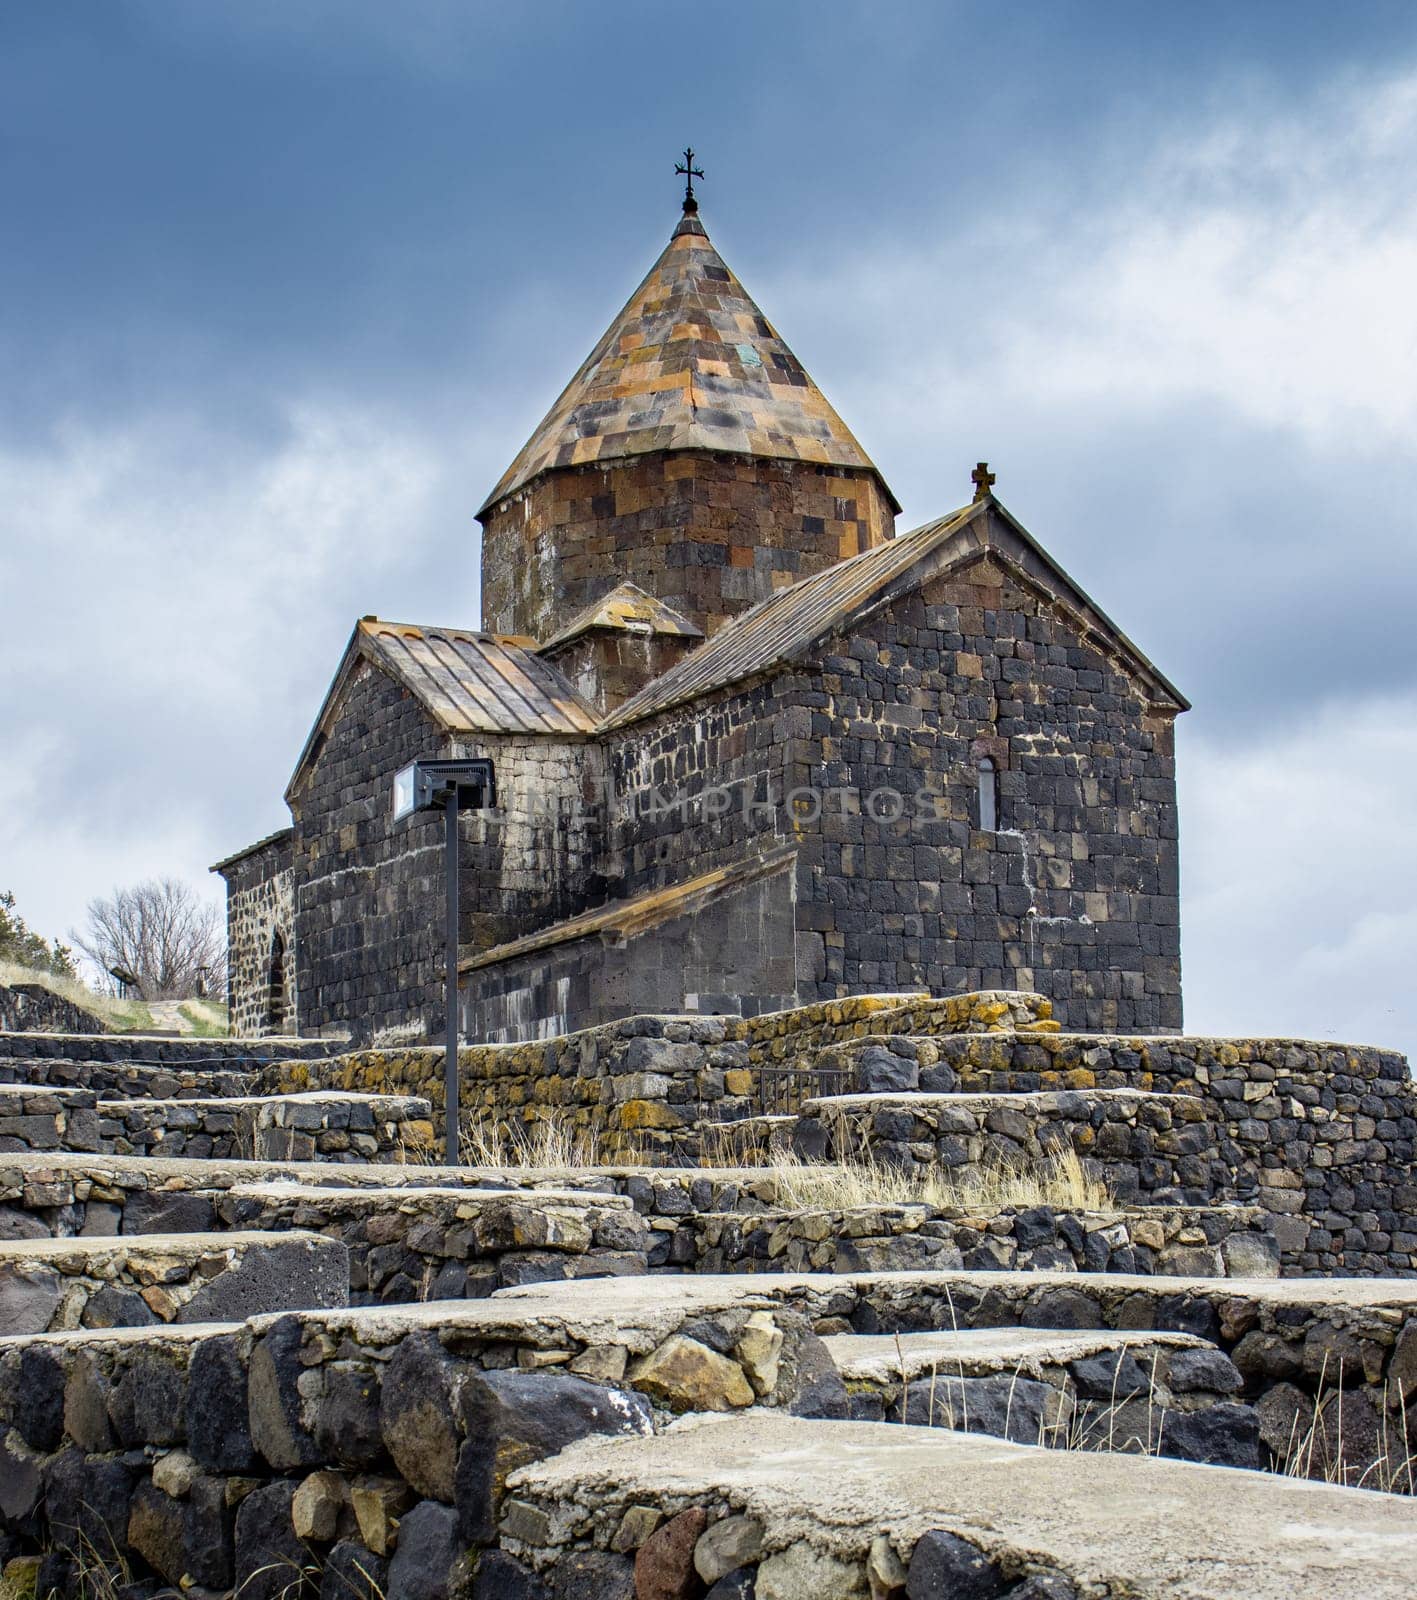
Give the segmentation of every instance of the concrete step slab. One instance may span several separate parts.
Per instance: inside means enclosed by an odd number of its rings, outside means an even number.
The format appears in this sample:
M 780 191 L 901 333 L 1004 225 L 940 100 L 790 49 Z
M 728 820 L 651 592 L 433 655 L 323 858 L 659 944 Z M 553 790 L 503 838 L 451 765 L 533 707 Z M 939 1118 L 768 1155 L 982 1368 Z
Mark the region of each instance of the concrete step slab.
M 1212 1344 L 1195 1336 L 1123 1330 L 1099 1332 L 1014 1328 L 966 1330 L 885 1336 L 835 1335 L 825 1341 L 850 1395 L 852 1416 L 859 1420 L 902 1422 L 989 1434 L 1018 1442 L 1065 1449 L 1101 1449 L 1257 1468 L 1262 1461 L 1258 1415 L 1237 1400 L 1244 1381 L 1232 1362 Z
M 702 1508 L 695 1530 L 736 1515 L 758 1523 L 752 1573 L 758 1594 L 866 1595 L 871 1575 L 920 1595 L 1004 1595 L 1033 1577 L 1030 1595 L 1124 1594 L 1142 1600 L 1407 1600 L 1417 1559 L 1417 1507 L 1400 1498 L 1167 1460 L 1045 1450 L 935 1429 L 810 1420 L 759 1410 L 737 1418 L 688 1418 L 653 1438 L 591 1441 L 511 1475 L 502 1522 L 503 1550 L 543 1573 L 568 1564 L 575 1549 L 610 1547 L 632 1506 L 641 1507 L 639 1527 Z

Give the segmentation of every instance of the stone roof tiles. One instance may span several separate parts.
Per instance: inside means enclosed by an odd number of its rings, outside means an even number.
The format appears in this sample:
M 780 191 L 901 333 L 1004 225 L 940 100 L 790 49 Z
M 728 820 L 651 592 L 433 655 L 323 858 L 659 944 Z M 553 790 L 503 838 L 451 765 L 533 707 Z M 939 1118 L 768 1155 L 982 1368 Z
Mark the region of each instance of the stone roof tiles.
M 587 632 L 599 629 L 643 635 L 662 635 L 702 639 L 703 630 L 668 603 L 649 594 L 634 583 L 625 581 L 576 614 L 564 627 L 538 648 L 541 654 L 546 654 Z
M 423 627 L 365 618 L 358 625 L 358 633 L 382 664 L 412 691 L 435 719 L 450 733 L 584 734 L 595 730 L 596 714 L 556 670 L 525 646 L 501 636 L 450 628 Z
M 479 516 L 544 472 L 664 450 L 704 450 L 810 462 L 880 472 L 711 244 L 698 218 L 684 216 L 663 253 L 490 494 Z

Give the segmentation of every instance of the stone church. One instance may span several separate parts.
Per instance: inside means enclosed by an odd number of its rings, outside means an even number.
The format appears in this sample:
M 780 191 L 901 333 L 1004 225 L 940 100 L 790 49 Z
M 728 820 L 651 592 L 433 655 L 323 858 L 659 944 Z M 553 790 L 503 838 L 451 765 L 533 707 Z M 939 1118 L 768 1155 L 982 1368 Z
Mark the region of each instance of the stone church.
M 550 1036 L 636 1012 L 759 1012 L 841 995 L 902 990 L 1038 989 L 1071 1029 L 1169 1031 L 1181 1026 L 1174 720 L 1187 701 L 1001 504 L 981 463 L 970 503 L 898 535 L 898 504 L 878 468 L 711 244 L 691 193 L 668 245 L 481 507 L 483 613 L 480 628 L 359 619 L 285 791 L 292 824 L 216 865 L 227 883 L 233 1029 L 367 1039 L 437 1037 L 443 1001 L 443 821 L 436 812 L 393 821 L 392 775 L 415 758 L 488 756 L 496 763 L 498 806 L 461 817 L 461 1009 L 466 1037 L 489 1042 Z

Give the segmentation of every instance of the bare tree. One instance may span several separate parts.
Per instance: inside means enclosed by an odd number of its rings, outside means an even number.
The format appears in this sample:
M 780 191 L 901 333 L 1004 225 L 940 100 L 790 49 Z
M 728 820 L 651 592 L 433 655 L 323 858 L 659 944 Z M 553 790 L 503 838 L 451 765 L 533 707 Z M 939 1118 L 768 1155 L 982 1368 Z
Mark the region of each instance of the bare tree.
M 79 949 L 118 987 L 134 989 L 142 999 L 184 999 L 198 994 L 221 995 L 225 989 L 225 931 L 217 907 L 200 900 L 189 884 L 167 877 L 116 890 L 111 898 L 96 898 L 89 903 L 86 931 L 70 935 Z

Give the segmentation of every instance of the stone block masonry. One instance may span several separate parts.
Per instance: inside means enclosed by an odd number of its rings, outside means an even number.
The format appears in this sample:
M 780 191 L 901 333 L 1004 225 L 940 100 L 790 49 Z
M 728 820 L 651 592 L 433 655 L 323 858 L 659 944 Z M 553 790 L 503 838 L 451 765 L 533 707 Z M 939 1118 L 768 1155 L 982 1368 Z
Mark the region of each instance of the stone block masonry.
M 318 1160 L 335 1162 L 402 1161 L 432 1148 L 431 1107 L 416 1096 L 368 1095 L 323 1091 L 305 1094 L 205 1100 L 125 1100 L 100 1102 L 100 1149 L 117 1154 L 147 1153 L 161 1157 L 215 1159 L 248 1157 L 257 1160 Z
M 96 1097 L 92 1092 L 70 1089 L 27 1088 L 21 1085 L 0 1084 L 0 1152 L 71 1150 L 100 1150 L 100 1120 Z
M 1124 1330 L 1084 1333 L 1029 1329 L 988 1330 L 886 1336 L 835 1335 L 827 1345 L 847 1388 L 854 1419 L 898 1422 L 986 1434 L 1043 1447 L 1170 1456 L 1254 1469 L 1260 1465 L 1259 1419 L 1253 1409 L 1236 1401 L 1244 1381 L 1233 1363 L 1206 1340 L 1188 1335 Z
M 896 1170 L 954 1172 L 1041 1170 L 1062 1154 L 1072 1154 L 1123 1203 L 1145 1201 L 1197 1204 L 1234 1198 L 1235 1167 L 1218 1148 L 1205 1103 L 1197 1097 L 1124 1090 L 1093 1090 L 1010 1094 L 881 1093 L 838 1096 L 806 1101 L 792 1134 L 794 1148 L 804 1157 L 831 1161 L 862 1160 Z
M 875 473 L 803 463 L 678 451 L 548 473 L 486 512 L 483 539 L 483 608 L 489 629 L 547 640 L 608 588 L 607 571 L 631 581 L 690 617 L 707 632 L 790 583 L 889 538 L 894 515 Z
M 857 996 L 753 1017 L 638 1016 L 540 1042 L 464 1047 L 460 1052 L 464 1118 L 470 1122 L 504 1127 L 550 1120 L 592 1142 L 596 1156 L 694 1165 L 701 1153 L 703 1123 L 743 1119 L 756 1112 L 765 1069 L 792 1069 L 809 1050 L 886 1029 L 905 1028 L 922 1035 L 1056 1027 L 1047 1001 L 1031 995 L 984 993 L 933 999 L 926 995 Z M 430 1100 L 441 1131 L 444 1056 L 434 1048 L 353 1051 L 328 1061 L 276 1062 L 260 1076 L 264 1090 L 286 1093 L 330 1086 L 357 1092 L 417 1094 Z M 793 1090 L 800 1099 L 806 1077 Z
M 233 1033 L 249 1038 L 295 1033 L 298 1013 L 295 961 L 295 879 L 292 829 L 286 828 L 221 865 L 227 885 L 228 975 L 229 1022 Z
M 545 1188 L 519 1193 L 432 1187 L 412 1190 L 297 1187 L 287 1182 L 240 1185 L 212 1197 L 215 1224 L 235 1230 L 275 1235 L 294 1228 L 339 1240 L 349 1253 L 351 1305 L 484 1298 L 502 1287 L 568 1278 L 647 1273 L 652 1235 L 646 1221 L 624 1197 Z
M 1234 1196 L 1268 1210 L 1288 1272 L 1413 1275 L 1417 1270 L 1417 1173 L 1417 1097 L 1404 1056 L 1394 1051 L 1300 1040 L 1121 1037 L 1055 1033 L 976 1040 L 958 1038 L 923 1047 L 962 1089 L 1010 1093 L 1060 1089 L 1126 1088 L 1192 1095 L 1205 1102 L 1220 1152 L 1234 1165 Z
M 731 1294 L 734 1284 L 751 1284 L 754 1292 L 802 1313 L 818 1334 L 884 1334 L 996 1329 L 1181 1332 L 1205 1339 L 1230 1358 L 1244 1380 L 1243 1400 L 1256 1408 L 1265 1464 L 1346 1483 L 1387 1484 L 1411 1494 L 1410 1461 L 1417 1453 L 1417 1423 L 1406 1420 L 1417 1389 L 1417 1284 L 1391 1281 L 1217 1279 L 1113 1274 L 904 1271 L 852 1275 L 786 1274 L 619 1283 L 615 1291 L 626 1299 L 647 1291 L 707 1298 Z M 534 1290 L 508 1290 L 508 1300 L 539 1293 Z M 567 1285 L 562 1292 L 573 1299 L 585 1286 Z
M 236 1070 L 258 1066 L 274 1060 L 324 1057 L 330 1054 L 330 1046 L 317 1039 L 190 1038 L 161 1035 L 86 1035 L 69 1032 L 28 1033 L 0 1031 L 0 1060 L 10 1064 L 18 1060 L 168 1066 L 196 1071 L 208 1067 Z
M 0 1032 L 19 1032 L 61 1030 L 76 1034 L 102 1034 L 106 1027 L 102 1018 L 40 984 L 27 983 L 11 984 L 0 983 Z
M 1251 1278 L 1278 1276 L 1279 1248 L 1264 1231 L 1265 1215 L 1256 1208 L 1147 1206 L 1136 1210 L 1076 1211 L 1047 1206 L 974 1211 L 911 1204 L 834 1209 L 806 1207 L 753 1214 L 709 1213 L 683 1218 L 673 1237 L 690 1236 L 694 1245 L 680 1244 L 673 1253 L 697 1273 L 766 1272 L 821 1272 L 850 1273 L 967 1268 L 976 1270 L 1114 1272 Z
M 137 1240 L 84 1239 L 0 1242 L 0 1336 L 28 1335 L 79 1328 L 130 1327 L 170 1322 L 196 1323 L 245 1317 L 292 1307 L 344 1305 L 348 1296 L 348 1259 L 344 1244 L 301 1231 L 277 1235 L 233 1231 L 216 1240 L 202 1235 L 149 1235 Z
M 164 1100 L 241 1097 L 256 1092 L 255 1070 L 230 1069 L 217 1065 L 194 1067 L 172 1065 L 21 1057 L 0 1060 L 0 1086 L 12 1084 L 88 1091 L 105 1100 L 123 1098 Z

